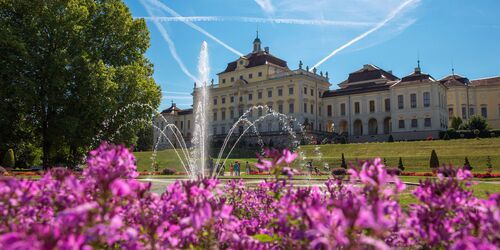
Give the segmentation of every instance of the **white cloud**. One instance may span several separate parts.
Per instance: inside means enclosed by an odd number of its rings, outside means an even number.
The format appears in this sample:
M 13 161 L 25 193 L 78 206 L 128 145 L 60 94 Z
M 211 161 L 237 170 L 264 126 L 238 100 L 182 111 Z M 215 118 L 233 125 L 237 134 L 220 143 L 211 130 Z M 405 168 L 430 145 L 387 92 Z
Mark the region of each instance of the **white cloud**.
M 264 11 L 269 14 L 273 14 L 275 10 L 275 9 L 271 1 L 272 0 L 255 0 L 255 1 L 262 9 Z

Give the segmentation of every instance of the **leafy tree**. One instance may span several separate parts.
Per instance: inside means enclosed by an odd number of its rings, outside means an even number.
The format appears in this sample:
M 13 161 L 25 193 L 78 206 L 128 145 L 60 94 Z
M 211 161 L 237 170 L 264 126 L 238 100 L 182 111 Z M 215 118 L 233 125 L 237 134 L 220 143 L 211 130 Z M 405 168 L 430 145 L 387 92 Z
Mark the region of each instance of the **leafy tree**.
M 0 113 L 4 116 L 0 120 L 0 127 L 10 129 L 9 132 L 2 132 L 2 143 L 8 144 L 30 143 L 42 149 L 44 168 L 57 163 L 75 164 L 80 161 L 87 150 L 101 140 L 111 140 L 117 143 L 134 144 L 137 139 L 137 130 L 142 126 L 134 122 L 123 126 L 128 121 L 150 120 L 151 111 L 143 106 L 133 106 L 126 112 L 121 112 L 103 127 L 105 121 L 123 107 L 135 103 L 146 104 L 156 109 L 160 101 L 160 90 L 152 78 L 153 66 L 144 56 L 149 44 L 149 34 L 144 19 L 134 19 L 125 4 L 120 0 L 75 0 L 71 1 L 49 0 L 42 1 L 22 0 L 1 0 L 0 5 L 0 65 L 0 93 Z M 120 128 L 119 134 L 114 133 Z
M 398 168 L 402 171 L 404 171 L 405 167 L 404 168 L 403 162 L 401 157 L 399 157 Z
M 433 169 L 437 169 L 439 166 L 439 160 L 437 155 L 434 149 L 433 149 L 431 153 L 430 162 L 430 168 Z
M 484 131 L 488 129 L 488 125 L 486 119 L 480 115 L 473 115 L 469 120 L 467 124 L 468 124 L 468 129 L 473 130 L 479 130 L 480 132 Z
M 341 168 L 347 169 L 347 165 L 345 161 L 344 154 L 343 152 L 342 155 Z
M 153 128 L 150 123 L 148 125 L 143 127 L 138 133 L 137 138 L 138 136 L 137 143 L 137 144 L 135 148 L 136 151 L 152 151 L 153 147 L 153 136 L 154 138 L 153 132 Z
M 451 129 L 452 128 L 456 130 L 458 130 L 462 124 L 463 122 L 461 118 L 459 117 L 452 117 L 451 125 Z
M 464 167 L 463 168 L 467 170 L 471 170 L 473 169 L 469 162 L 468 157 L 465 157 L 464 163 Z
M 2 164 L 4 167 L 13 168 L 15 167 L 15 162 L 14 151 L 12 149 L 8 149 L 3 159 L 3 163 Z

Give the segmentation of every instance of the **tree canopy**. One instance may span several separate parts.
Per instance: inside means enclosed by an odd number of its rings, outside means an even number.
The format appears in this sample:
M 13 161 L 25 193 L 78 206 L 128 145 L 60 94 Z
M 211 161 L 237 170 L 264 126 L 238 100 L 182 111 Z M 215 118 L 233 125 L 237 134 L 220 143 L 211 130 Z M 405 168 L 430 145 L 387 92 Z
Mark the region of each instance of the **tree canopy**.
M 21 147 L 25 144 L 31 144 L 42 149 L 43 163 L 46 167 L 58 163 L 74 164 L 80 161 L 85 152 L 95 144 L 94 138 L 102 129 L 102 140 L 113 138 L 115 143 L 135 144 L 136 134 L 144 125 L 135 122 L 123 127 L 127 121 L 151 119 L 151 109 L 138 105 L 114 117 L 107 127 L 102 125 L 108 118 L 127 105 L 136 103 L 149 105 L 153 110 L 159 106 L 161 91 L 152 77 L 153 66 L 144 55 L 149 46 L 149 32 L 143 19 L 134 19 L 125 4 L 120 0 L 47 0 L 43 1 L 21 0 L 0 0 L 0 66 L 0 127 L 4 128 L 0 133 L 0 148 Z M 119 134 L 114 133 L 121 127 Z

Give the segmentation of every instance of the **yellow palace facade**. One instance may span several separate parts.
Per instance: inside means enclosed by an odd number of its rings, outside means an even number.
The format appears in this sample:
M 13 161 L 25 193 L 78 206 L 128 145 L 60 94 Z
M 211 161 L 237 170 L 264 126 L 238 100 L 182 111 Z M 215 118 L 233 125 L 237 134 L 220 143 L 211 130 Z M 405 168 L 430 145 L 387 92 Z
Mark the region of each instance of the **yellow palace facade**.
M 252 52 L 229 63 L 224 71 L 218 74 L 218 81 L 209 84 L 209 133 L 214 146 L 220 145 L 232 127 L 235 135 L 239 135 L 254 123 L 240 144 L 245 145 L 257 145 L 257 133 L 266 144 L 276 145 L 287 144 L 291 139 L 288 130 L 292 130 L 301 135 L 306 134 L 315 142 L 341 136 L 352 142 L 386 141 L 391 134 L 395 140 L 416 140 L 430 137 L 438 138 L 439 132 L 447 129 L 452 116 L 459 116 L 466 120 L 477 113 L 486 117 L 490 127 L 496 129 L 500 128 L 500 77 L 495 77 L 473 80 L 453 74 L 439 80 L 422 71 L 419 64 L 410 75 L 401 78 L 374 65 L 365 65 L 358 70 L 349 74 L 347 79 L 338 84 L 339 88 L 332 91 L 328 73 L 319 72 L 315 69 L 304 68 L 301 61 L 296 69 L 290 69 L 286 61 L 271 54 L 268 47 L 262 48 L 261 41 L 258 37 L 254 40 Z M 193 134 L 193 109 L 181 110 L 173 103 L 171 107 L 162 111 L 162 115 L 168 122 L 176 125 L 187 143 Z M 172 145 L 155 130 L 155 141 L 161 149 L 178 145 L 174 141 Z M 155 125 L 162 128 L 165 124 L 164 119 L 155 119 Z M 270 110 L 286 115 L 286 117 L 269 115 Z M 193 103 L 196 103 L 198 89 L 193 88 Z M 244 113 L 246 120 L 237 121 Z M 167 131 L 167 137 L 173 137 L 172 133 Z

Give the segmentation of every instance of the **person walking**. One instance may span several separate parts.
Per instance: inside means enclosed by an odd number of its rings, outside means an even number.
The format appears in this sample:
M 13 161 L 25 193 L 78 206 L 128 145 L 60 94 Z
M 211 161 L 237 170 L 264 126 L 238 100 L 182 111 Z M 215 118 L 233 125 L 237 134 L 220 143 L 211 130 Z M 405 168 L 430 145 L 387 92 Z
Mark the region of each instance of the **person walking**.
M 246 161 L 246 174 L 249 175 L 250 175 L 251 171 L 251 169 L 249 168 L 251 168 L 249 163 L 250 162 Z
M 238 161 L 236 161 L 234 165 L 234 169 L 235 173 L 236 176 L 240 176 L 240 167 Z

